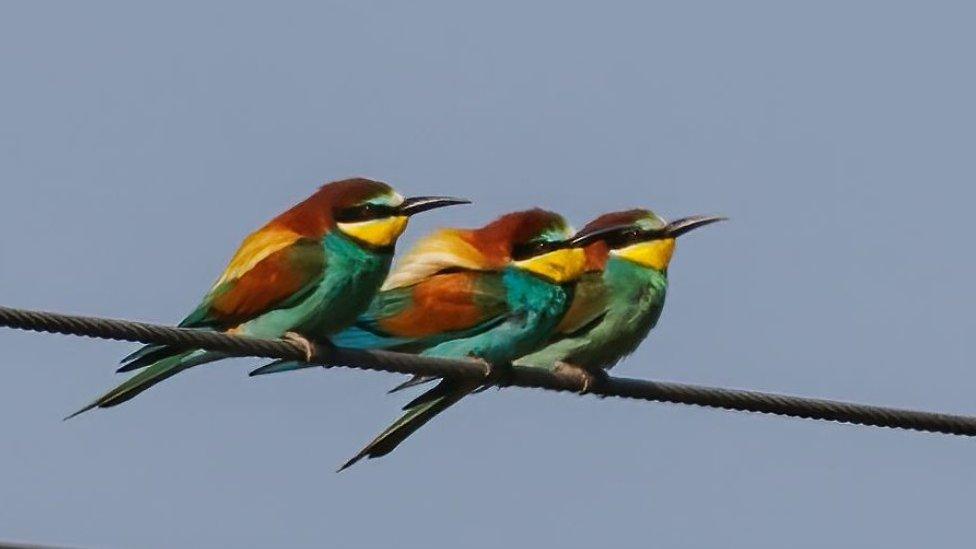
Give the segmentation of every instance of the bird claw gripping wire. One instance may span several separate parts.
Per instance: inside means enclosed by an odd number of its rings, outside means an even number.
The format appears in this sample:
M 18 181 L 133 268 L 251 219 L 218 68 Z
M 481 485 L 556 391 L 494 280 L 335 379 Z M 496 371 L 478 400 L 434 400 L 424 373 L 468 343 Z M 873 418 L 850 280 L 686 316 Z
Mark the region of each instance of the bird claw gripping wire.
M 561 375 L 568 375 L 574 377 L 580 382 L 582 386 L 578 392 L 581 396 L 589 393 L 590 389 L 604 383 L 609 377 L 608 373 L 604 369 L 596 370 L 592 370 L 568 363 L 564 362 L 559 362 L 555 365 L 554 372 Z
M 484 383 L 472 393 L 479 393 L 484 391 L 493 386 L 500 388 L 510 384 L 511 373 L 512 371 L 511 364 L 493 364 L 479 357 L 470 356 L 469 358 L 478 363 L 484 367 Z
M 303 351 L 305 355 L 305 362 L 312 362 L 315 355 L 316 344 L 312 342 L 296 332 L 286 332 L 282 338 L 282 339 L 295 345 Z

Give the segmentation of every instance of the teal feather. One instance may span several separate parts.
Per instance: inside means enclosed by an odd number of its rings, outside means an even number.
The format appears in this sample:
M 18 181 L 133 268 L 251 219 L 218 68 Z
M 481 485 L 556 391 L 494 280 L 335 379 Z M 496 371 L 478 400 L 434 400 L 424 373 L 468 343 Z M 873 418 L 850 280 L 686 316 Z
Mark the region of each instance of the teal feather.
M 493 323 L 486 323 L 479 332 L 443 341 L 437 338 L 429 338 L 426 342 L 429 346 L 419 352 L 421 356 L 449 358 L 475 357 L 493 364 L 506 364 L 542 345 L 565 313 L 572 295 L 572 286 L 555 285 L 521 270 L 509 267 L 502 274 L 508 307 L 507 312 Z M 478 382 L 445 379 L 406 406 L 404 415 L 384 431 L 355 456 L 343 465 L 340 470 L 347 468 L 364 457 L 372 458 L 386 455 L 423 425 L 480 386 Z
M 550 369 L 561 363 L 566 363 L 593 371 L 610 368 L 622 358 L 633 352 L 656 324 L 663 309 L 667 288 L 667 274 L 611 255 L 602 274 L 596 282 L 600 286 L 593 291 L 604 292 L 600 298 L 602 307 L 591 315 L 591 320 L 571 333 L 555 334 L 541 350 L 520 358 L 515 362 L 520 365 Z
M 284 300 L 274 308 L 237 326 L 235 333 L 264 338 L 279 338 L 291 331 L 308 334 L 319 334 L 324 338 L 352 323 L 367 306 L 388 272 L 392 259 L 391 251 L 376 252 L 362 247 L 336 230 L 326 235 L 319 244 L 324 255 L 325 271 L 315 278 L 315 283 Z M 223 358 L 219 353 L 198 353 L 164 346 L 146 346 L 125 358 L 121 371 L 144 369 L 69 418 L 96 407 L 110 407 L 125 401 L 154 385 L 188 368 Z M 203 313 L 207 308 L 206 301 L 182 322 L 180 326 L 208 329 L 212 320 Z

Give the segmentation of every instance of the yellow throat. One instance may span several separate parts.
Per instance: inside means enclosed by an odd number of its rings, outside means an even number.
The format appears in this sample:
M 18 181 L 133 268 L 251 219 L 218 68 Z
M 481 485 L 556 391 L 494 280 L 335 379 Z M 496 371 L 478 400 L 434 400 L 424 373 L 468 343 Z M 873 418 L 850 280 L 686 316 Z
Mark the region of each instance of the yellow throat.
M 390 217 L 366 221 L 343 223 L 337 223 L 338 229 L 351 237 L 372 247 L 381 248 L 393 245 L 406 228 L 408 220 L 408 216 L 394 216 Z
M 616 250 L 611 250 L 611 254 L 633 262 L 644 267 L 651 268 L 660 271 L 666 270 L 674 251 L 676 242 L 674 238 L 667 239 L 655 240 L 635 244 Z
M 579 248 L 563 248 L 524 260 L 513 262 L 514 266 L 539 275 L 555 283 L 560 284 L 576 280 L 582 275 L 585 264 L 585 252 Z

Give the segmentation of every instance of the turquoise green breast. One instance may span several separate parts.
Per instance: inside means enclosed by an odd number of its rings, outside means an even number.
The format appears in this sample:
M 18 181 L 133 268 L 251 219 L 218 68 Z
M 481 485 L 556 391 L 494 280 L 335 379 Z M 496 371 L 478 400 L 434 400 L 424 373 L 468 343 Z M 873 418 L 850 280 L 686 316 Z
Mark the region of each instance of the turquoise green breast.
M 664 273 L 640 266 L 627 260 L 611 257 L 600 279 L 586 281 L 591 284 L 601 284 L 602 288 L 590 288 L 590 291 L 602 291 L 605 302 L 605 313 L 595 322 L 581 331 L 555 339 L 541 350 L 518 361 L 519 364 L 550 369 L 559 361 L 593 369 L 600 368 L 608 369 L 636 349 L 656 323 L 663 308 L 667 287 L 667 277 Z
M 310 319 L 310 329 L 316 333 L 331 334 L 349 326 L 366 310 L 388 274 L 393 258 L 392 251 L 378 252 L 367 249 L 349 239 L 336 230 L 325 238 L 323 244 L 326 251 L 326 272 L 318 291 L 319 305 Z
M 511 310 L 517 312 L 521 311 L 537 316 L 539 321 L 553 323 L 553 327 L 565 311 L 568 300 L 568 287 L 553 284 L 523 270 L 515 268 L 507 268 L 503 275 L 503 281 L 506 289 L 507 301 Z
M 635 350 L 656 324 L 663 309 L 667 287 L 667 277 L 665 273 L 641 266 L 627 260 L 611 257 L 606 266 L 603 278 L 607 290 L 608 304 L 606 316 L 589 332 L 590 349 L 585 349 L 580 353 L 579 360 L 589 366 L 607 368 L 611 367 L 622 358 Z

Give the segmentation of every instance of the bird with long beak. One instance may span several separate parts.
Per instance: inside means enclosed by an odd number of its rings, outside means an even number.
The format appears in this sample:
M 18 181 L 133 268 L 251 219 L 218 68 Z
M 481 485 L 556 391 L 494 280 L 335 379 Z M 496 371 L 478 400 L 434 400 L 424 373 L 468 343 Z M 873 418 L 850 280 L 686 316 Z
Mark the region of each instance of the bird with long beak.
M 586 271 L 577 284 L 571 306 L 543 348 L 514 362 L 518 365 L 560 370 L 571 370 L 582 378 L 584 392 L 622 358 L 633 352 L 656 324 L 663 309 L 668 283 L 668 268 L 678 237 L 690 231 L 726 219 L 713 216 L 695 216 L 683 218 L 669 223 L 649 210 L 635 209 L 602 215 L 589 223 L 580 231 L 579 235 L 598 234 L 602 235 L 586 247 Z
M 439 207 L 469 203 L 462 199 L 443 197 L 423 197 L 405 198 L 384 182 L 354 178 L 326 184 L 307 199 L 283 213 L 246 238 L 223 273 L 205 296 L 199 306 L 180 323 L 181 327 L 219 331 L 264 338 L 288 338 L 301 344 L 311 353 L 310 339 L 322 340 L 352 324 L 367 308 L 389 271 L 396 241 L 406 228 L 410 216 Z M 126 357 L 119 372 L 142 370 L 69 417 L 97 407 L 111 407 L 126 401 L 152 386 L 188 368 L 227 357 L 223 353 L 194 349 L 180 349 L 162 345 L 149 345 Z
M 475 358 L 489 365 L 503 365 L 544 345 L 569 306 L 573 285 L 582 273 L 586 261 L 582 246 L 600 237 L 600 232 L 573 238 L 571 229 L 560 215 L 540 209 L 509 213 L 481 228 L 472 230 L 444 229 L 425 237 L 398 263 L 366 313 L 353 326 L 332 338 L 335 345 L 357 348 L 381 348 L 441 358 Z M 404 407 L 405 413 L 341 468 L 346 468 L 362 458 L 384 456 L 431 419 L 482 385 L 482 381 L 445 380 Z M 253 373 L 259 374 L 294 369 L 302 364 L 277 362 Z

